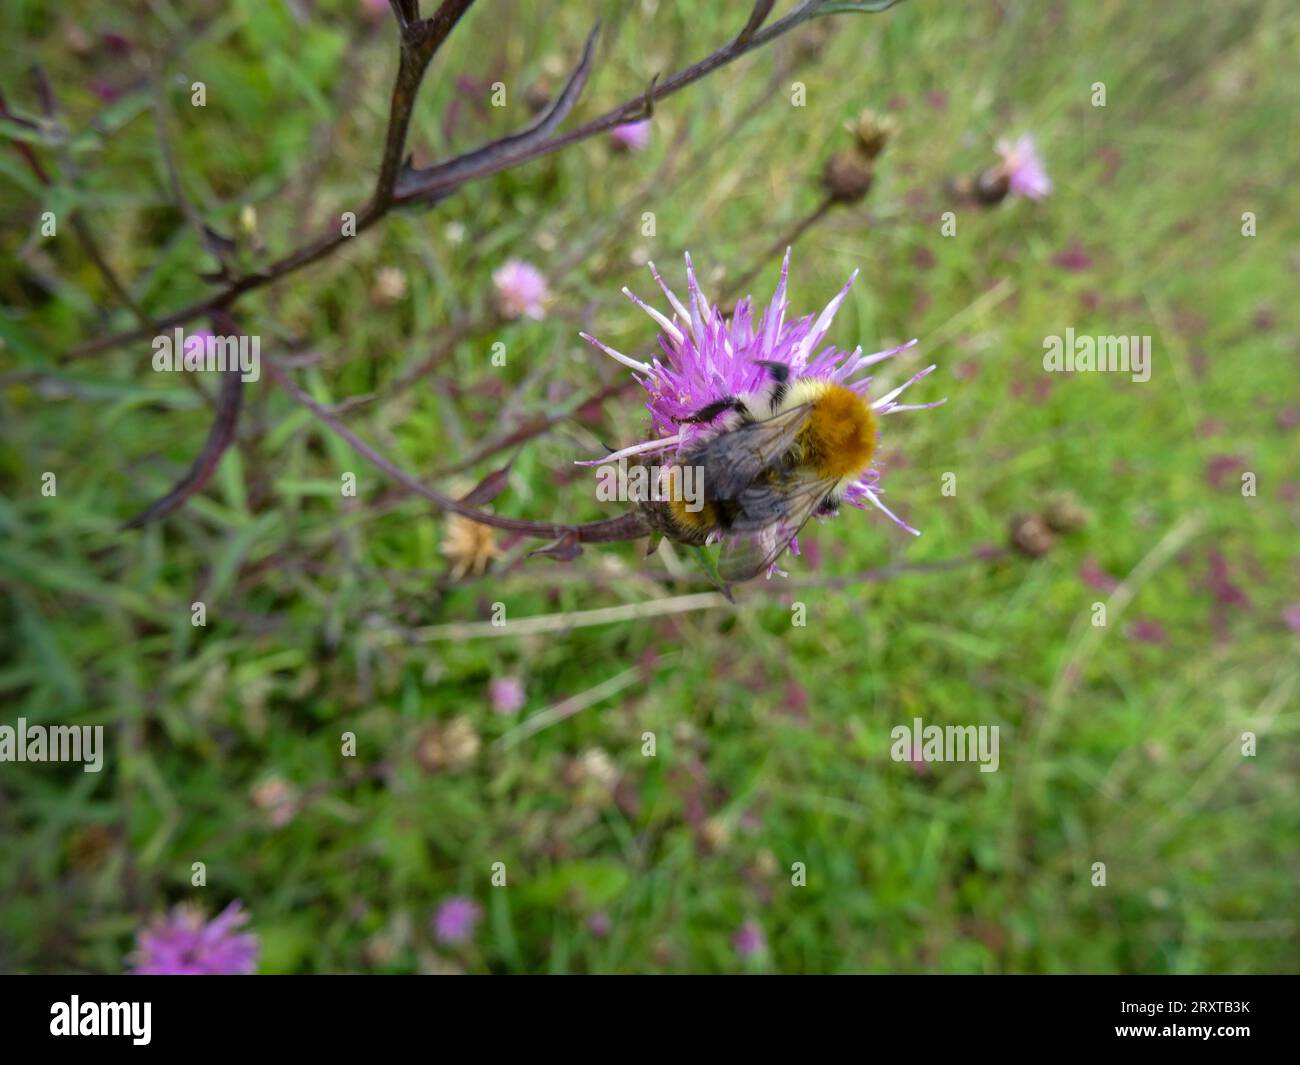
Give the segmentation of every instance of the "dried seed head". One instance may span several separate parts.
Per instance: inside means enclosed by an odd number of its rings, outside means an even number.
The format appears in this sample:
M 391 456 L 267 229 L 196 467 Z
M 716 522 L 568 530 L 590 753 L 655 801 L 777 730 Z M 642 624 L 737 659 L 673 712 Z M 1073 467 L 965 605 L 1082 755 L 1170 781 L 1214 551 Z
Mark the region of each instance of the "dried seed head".
M 550 103 L 553 94 L 550 81 L 543 75 L 531 83 L 524 91 L 524 101 L 526 106 L 532 114 L 536 115 L 545 110 Z
M 502 555 L 492 528 L 457 514 L 449 514 L 446 520 L 445 530 L 440 551 L 451 563 L 451 579 L 456 582 L 468 575 L 482 576 L 492 561 Z
M 1056 533 L 1069 533 L 1085 527 L 1090 520 L 1090 514 L 1073 493 L 1061 492 L 1050 496 L 1043 511 L 1043 518 L 1048 527 Z
M 117 844 L 117 838 L 115 830 L 103 824 L 92 824 L 72 834 L 68 844 L 67 852 L 69 867 L 79 872 L 93 872 L 103 867 L 107 862 Z
M 298 810 L 298 794 L 282 776 L 272 776 L 262 780 L 252 788 L 250 795 L 253 805 L 267 816 L 269 823 L 275 827 L 282 827 L 292 821 Z
M 830 19 L 821 19 L 811 23 L 796 36 L 795 47 L 799 59 L 803 61 L 815 60 L 820 57 L 831 36 Z
M 477 756 L 480 746 L 480 738 L 467 718 L 459 717 L 443 725 L 434 724 L 422 732 L 417 740 L 415 753 L 418 763 L 429 773 L 458 768 L 469 763 Z
M 853 127 L 854 136 L 857 144 L 866 158 L 875 160 L 898 132 L 897 124 L 893 119 L 868 109 L 862 112 Z
M 380 306 L 393 304 L 399 302 L 405 297 L 407 289 L 407 279 L 404 271 L 395 267 L 385 267 L 377 271 L 371 288 L 370 295 L 372 303 Z
M 977 201 L 986 206 L 993 206 L 1001 202 L 1008 194 L 1010 187 L 1010 178 L 1002 167 L 995 167 L 982 172 L 976 177 L 974 185 L 974 193 Z
M 1010 527 L 1010 541 L 1013 548 L 1020 553 L 1031 558 L 1041 557 L 1050 551 L 1055 542 L 1055 536 L 1046 523 L 1038 515 L 1020 515 L 1012 519 Z
M 844 149 L 831 156 L 823 173 L 822 184 L 835 203 L 850 204 L 860 201 L 870 189 L 874 174 L 871 160 L 856 149 Z

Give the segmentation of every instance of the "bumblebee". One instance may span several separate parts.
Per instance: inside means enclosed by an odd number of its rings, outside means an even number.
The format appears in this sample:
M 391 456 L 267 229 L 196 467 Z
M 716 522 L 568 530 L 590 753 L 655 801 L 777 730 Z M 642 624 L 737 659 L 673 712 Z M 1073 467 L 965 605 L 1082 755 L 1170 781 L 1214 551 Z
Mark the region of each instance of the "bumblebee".
M 702 424 L 725 418 L 721 430 L 684 454 L 666 472 L 667 488 L 658 501 L 644 501 L 640 508 L 650 526 L 674 542 L 698 546 L 721 539 L 723 546 L 717 570 L 725 581 L 746 581 L 772 565 L 811 516 L 830 516 L 838 511 L 845 487 L 870 465 L 877 441 L 877 421 L 868 401 L 844 386 L 828 379 L 808 378 L 791 381 L 788 365 L 764 361 L 771 383 L 759 392 L 721 399 L 678 421 L 683 424 Z M 683 467 L 696 467 L 703 505 L 689 506 L 680 490 Z

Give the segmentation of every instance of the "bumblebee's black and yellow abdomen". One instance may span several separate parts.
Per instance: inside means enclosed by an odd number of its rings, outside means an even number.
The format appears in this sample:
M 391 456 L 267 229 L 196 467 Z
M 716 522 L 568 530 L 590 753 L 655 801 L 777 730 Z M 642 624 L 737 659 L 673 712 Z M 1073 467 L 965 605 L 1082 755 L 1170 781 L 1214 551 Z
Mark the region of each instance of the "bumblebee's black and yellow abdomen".
M 711 532 L 726 524 L 717 506 L 707 501 L 698 501 L 693 505 L 685 498 L 681 489 L 680 467 L 675 466 L 668 469 L 665 481 L 664 499 L 639 501 L 639 509 L 651 527 L 673 541 L 694 546 L 703 545 Z

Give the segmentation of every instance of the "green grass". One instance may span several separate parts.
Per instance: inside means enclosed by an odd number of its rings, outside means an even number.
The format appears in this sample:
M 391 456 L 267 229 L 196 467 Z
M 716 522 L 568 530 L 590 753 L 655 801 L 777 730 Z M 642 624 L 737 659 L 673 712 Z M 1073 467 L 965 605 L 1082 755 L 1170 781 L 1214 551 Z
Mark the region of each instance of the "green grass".
M 201 448 L 210 415 L 187 383 L 150 373 L 148 343 L 67 362 L 70 345 L 132 324 L 62 222 L 54 240 L 38 233 L 48 202 L 9 146 L 2 153 L 0 569 L 4 719 L 105 725 L 106 770 L 0 763 L 0 966 L 20 971 L 121 971 L 140 919 L 182 900 L 243 900 L 263 941 L 262 971 L 494 971 L 1251 972 L 1297 970 L 1297 644 L 1282 611 L 1300 600 L 1296 259 L 1300 20 L 1287 4 L 952 4 L 919 0 L 877 16 L 841 16 L 820 59 L 798 60 L 788 39 L 661 103 L 648 153 L 618 157 L 602 138 L 469 187 L 433 211 L 393 216 L 338 255 L 238 303 L 237 318 L 268 352 L 316 356 L 296 377 L 322 402 L 377 391 L 440 349 L 449 322 L 470 324 L 432 373 L 402 393 L 348 413 L 346 423 L 404 468 L 431 480 L 496 432 L 577 402 L 624 372 L 576 337 L 585 328 L 624 351 L 644 351 L 654 337 L 619 287 L 651 295 L 647 255 L 678 285 L 687 248 L 712 293 L 761 264 L 753 293 L 766 300 L 778 266 L 770 245 L 817 205 L 819 170 L 864 106 L 892 113 L 901 125 L 864 204 L 835 211 L 796 243 L 790 280 L 795 309 L 816 312 L 856 266 L 863 270 L 831 333 L 841 346 L 921 342 L 881 384 L 938 362 L 912 402 L 949 397 L 944 407 L 885 420 L 886 500 L 925 534 L 914 542 L 878 515 L 851 512 L 811 534 L 818 553 L 729 607 L 543 633 L 428 641 L 393 637 L 424 626 L 562 614 L 693 593 L 707 587 L 684 553 L 643 561 L 640 545 L 591 548 L 573 565 L 523 558 L 524 542 L 483 579 L 452 583 L 438 549 L 445 525 L 265 379 L 248 388 L 240 438 L 206 491 L 165 522 L 123 534 L 117 526 L 171 487 Z M 285 5 L 238 0 L 170 66 L 169 120 L 185 190 L 216 227 L 235 233 L 247 205 L 257 214 L 241 255 L 254 266 L 363 203 L 373 181 L 395 61 L 393 29 L 339 0 L 302 25 Z M 58 211 L 77 205 L 145 310 L 159 315 L 201 295 L 210 261 L 172 202 L 145 90 L 104 109 L 87 88 L 124 62 L 68 51 L 68 27 L 122 32 L 142 55 L 159 55 L 172 37 L 156 15 L 19 2 L 0 15 L 0 81 L 12 105 L 35 112 L 25 67 L 43 63 L 74 133 L 98 126 L 59 161 Z M 434 65 L 411 134 L 419 158 L 438 158 L 524 124 L 523 89 L 566 70 L 597 13 L 606 19 L 600 60 L 575 120 L 596 115 L 723 42 L 744 23 L 747 4 L 533 4 L 481 0 Z M 608 515 L 574 461 L 643 433 L 641 399 L 629 391 L 527 443 L 494 509 L 513 516 L 583 521 Z M 1009 521 L 1064 490 L 1082 500 L 1093 520 L 1046 554 L 838 588 L 798 583 L 899 562 L 940 561 L 1004 539 Z M 944 181 L 987 164 L 998 136 L 1035 131 L 1057 188 L 1047 202 L 957 209 L 957 236 L 940 236 Z M 924 775 L 889 759 L 890 729 L 913 719 L 1001 727 L 1001 769 L 941 763 Z M 1152 379 L 1043 373 L 1043 337 L 1075 332 L 1152 336 Z M 490 273 L 511 255 L 549 272 L 556 299 L 544 323 L 490 324 Z M 437 947 L 427 919 L 454 892 L 478 899 L 486 916 L 468 947 Z M 430 773 L 416 756 L 428 731 L 460 717 L 482 741 L 464 764 Z M 613 681 L 605 698 L 518 742 L 497 742 L 524 718 Z M 490 711 L 489 678 L 522 675 L 528 703 L 516 718 Z M 300 802 L 278 827 L 253 798 L 267 779 L 285 780 Z M 766 956 L 739 960 L 731 939 L 747 916 L 764 927 Z M 408 294 L 394 305 L 371 299 L 378 270 L 404 270 Z M 1247 603 L 1216 599 L 1209 573 L 1218 555 Z M 1088 558 L 1124 584 L 1113 599 L 1079 577 Z M 1070 272 L 1052 261 L 1077 242 L 1093 265 Z M 1164 627 L 1162 645 L 1131 638 L 1136 618 Z M 1215 488 L 1206 467 L 1221 455 L 1240 459 Z M 494 80 L 507 84 L 510 107 L 482 108 Z M 186 23 L 209 5 L 158 5 Z M 208 107 L 189 107 L 191 81 L 207 83 Z M 503 462 L 500 455 L 458 476 L 468 484 Z M 1091 626 L 1093 603 L 1110 600 L 1106 628 Z M 207 888 L 190 887 L 192 862 L 207 863 Z M 509 886 L 490 886 L 492 863 L 505 862 Z M 42 472 L 57 473 L 58 496 L 41 496 Z M 338 494 L 346 471 L 358 475 L 357 498 Z M 1257 475 L 1258 495 L 1242 496 L 1240 471 Z

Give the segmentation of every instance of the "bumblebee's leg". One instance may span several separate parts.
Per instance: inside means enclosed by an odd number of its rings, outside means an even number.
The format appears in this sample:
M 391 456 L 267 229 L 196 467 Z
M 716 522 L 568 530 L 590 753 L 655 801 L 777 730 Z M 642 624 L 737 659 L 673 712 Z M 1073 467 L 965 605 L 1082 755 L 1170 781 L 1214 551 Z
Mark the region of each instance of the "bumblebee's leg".
M 743 401 L 735 397 L 728 397 L 709 404 L 689 416 L 672 419 L 679 424 L 691 424 L 711 421 L 724 411 L 731 410 L 744 414 L 747 410 Z

